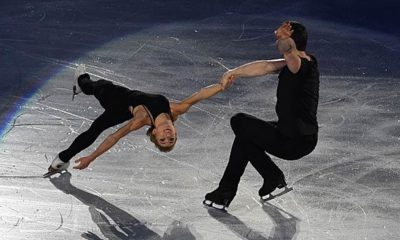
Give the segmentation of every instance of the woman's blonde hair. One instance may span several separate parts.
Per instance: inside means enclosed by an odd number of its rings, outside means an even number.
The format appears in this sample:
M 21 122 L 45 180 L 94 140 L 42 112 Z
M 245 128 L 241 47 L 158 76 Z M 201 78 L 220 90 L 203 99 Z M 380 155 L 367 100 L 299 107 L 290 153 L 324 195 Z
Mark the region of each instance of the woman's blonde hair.
M 173 145 L 167 147 L 159 145 L 155 136 L 153 133 L 153 131 L 154 127 L 152 126 L 147 130 L 146 135 L 149 136 L 151 142 L 153 142 L 156 148 L 157 148 L 162 152 L 167 152 L 171 151 L 174 147 L 177 140 L 177 135 L 175 135 L 175 141 Z

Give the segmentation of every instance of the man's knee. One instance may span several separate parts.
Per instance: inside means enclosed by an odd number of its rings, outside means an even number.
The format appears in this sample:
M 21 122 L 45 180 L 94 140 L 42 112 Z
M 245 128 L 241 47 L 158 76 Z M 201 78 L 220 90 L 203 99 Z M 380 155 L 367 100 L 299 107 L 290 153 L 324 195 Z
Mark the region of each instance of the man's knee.
M 247 118 L 247 114 L 243 113 L 238 113 L 231 117 L 230 121 L 231 127 L 235 134 L 235 135 L 239 135 L 243 130 L 244 124 L 244 119 Z

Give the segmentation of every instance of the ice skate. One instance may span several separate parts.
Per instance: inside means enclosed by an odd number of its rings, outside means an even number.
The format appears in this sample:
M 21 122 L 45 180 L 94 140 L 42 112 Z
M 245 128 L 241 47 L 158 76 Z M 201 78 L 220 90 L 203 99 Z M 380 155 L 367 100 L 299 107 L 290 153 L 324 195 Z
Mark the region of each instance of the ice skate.
M 228 206 L 229 208 L 230 203 L 233 199 L 235 197 L 236 193 L 232 191 L 227 191 L 225 192 L 218 189 L 217 189 L 212 192 L 206 194 L 205 199 L 203 202 L 204 205 L 223 211 L 227 211 Z
M 70 164 L 69 162 L 65 162 L 61 161 L 58 155 L 54 158 L 54 159 L 50 166 L 49 165 L 48 172 L 43 175 L 44 179 L 45 178 L 49 177 L 57 173 L 61 173 L 67 170 Z
M 74 100 L 75 95 L 77 95 L 82 92 L 82 91 L 78 83 L 78 80 L 80 76 L 86 73 L 86 68 L 85 64 L 79 64 L 75 71 L 75 83 L 73 87 L 73 93 L 72 100 Z
M 264 181 L 264 183 L 262 187 L 260 188 L 259 193 L 260 198 L 261 202 L 265 202 L 273 199 L 279 196 L 281 196 L 293 190 L 293 187 L 288 187 L 286 182 L 284 178 L 282 181 L 277 184 L 272 184 L 272 185 Z

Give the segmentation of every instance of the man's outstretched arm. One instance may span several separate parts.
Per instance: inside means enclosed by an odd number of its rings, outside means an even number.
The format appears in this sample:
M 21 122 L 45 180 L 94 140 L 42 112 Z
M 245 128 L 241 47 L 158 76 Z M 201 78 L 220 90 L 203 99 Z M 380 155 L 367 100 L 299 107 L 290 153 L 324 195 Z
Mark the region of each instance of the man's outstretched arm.
M 275 73 L 282 69 L 286 64 L 285 59 L 275 59 L 271 60 L 260 60 L 252 62 L 247 63 L 230 70 L 226 71 L 223 75 L 220 81 L 223 84 L 224 88 L 228 87 L 233 83 L 236 78 L 241 77 L 246 78 L 262 76 Z

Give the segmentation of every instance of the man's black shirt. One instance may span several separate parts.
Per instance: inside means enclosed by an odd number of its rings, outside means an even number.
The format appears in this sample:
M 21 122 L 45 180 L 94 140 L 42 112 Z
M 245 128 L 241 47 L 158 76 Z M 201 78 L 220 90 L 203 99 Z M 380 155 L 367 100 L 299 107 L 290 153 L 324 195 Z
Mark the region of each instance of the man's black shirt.
M 318 133 L 317 110 L 319 95 L 319 73 L 317 60 L 314 56 L 310 55 L 311 61 L 301 57 L 301 66 L 298 72 L 295 74 L 290 71 L 286 65 L 279 74 L 279 81 L 277 91 L 277 97 L 276 112 L 278 116 L 278 127 L 281 133 L 286 136 L 291 138 L 306 135 L 312 135 Z

